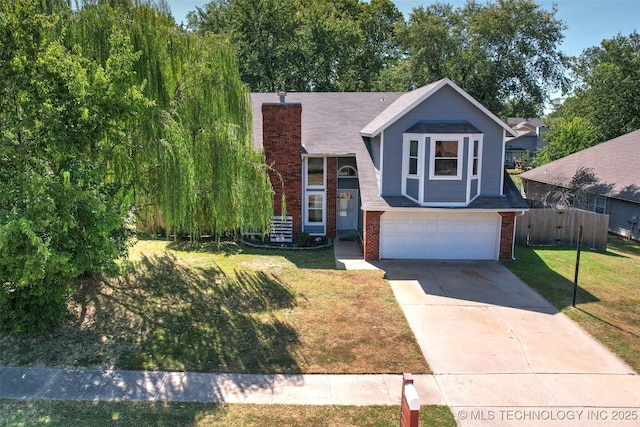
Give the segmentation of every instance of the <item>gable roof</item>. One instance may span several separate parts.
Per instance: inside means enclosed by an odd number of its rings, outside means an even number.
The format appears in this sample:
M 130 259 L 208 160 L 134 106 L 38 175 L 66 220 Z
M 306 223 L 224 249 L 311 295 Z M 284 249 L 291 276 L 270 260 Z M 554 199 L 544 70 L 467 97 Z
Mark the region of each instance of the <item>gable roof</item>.
M 513 136 L 517 136 L 514 130 L 487 109 L 470 95 L 448 78 L 442 79 L 402 95 L 397 100 L 361 129 L 361 135 L 367 137 L 373 137 L 379 134 L 419 104 L 423 102 L 438 91 L 445 86 L 449 86 L 498 124 L 509 134 Z
M 580 167 L 591 168 L 599 181 L 597 188 L 601 195 L 640 203 L 640 129 L 629 133 L 541 166 L 520 174 L 521 178 L 559 186 L 568 187 L 570 181 Z

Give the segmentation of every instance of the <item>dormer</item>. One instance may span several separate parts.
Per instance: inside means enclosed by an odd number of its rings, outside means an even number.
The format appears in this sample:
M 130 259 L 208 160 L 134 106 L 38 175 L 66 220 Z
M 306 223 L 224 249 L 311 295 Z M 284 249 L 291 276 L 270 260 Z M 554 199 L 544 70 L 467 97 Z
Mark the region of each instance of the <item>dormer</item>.
M 375 141 L 379 146 L 379 159 L 375 163 L 377 170 L 379 193 L 382 197 L 404 196 L 419 206 L 430 207 L 466 207 L 478 196 L 503 196 L 505 135 L 516 135 L 511 128 L 449 79 L 444 79 L 403 95 L 361 130 L 361 135 Z

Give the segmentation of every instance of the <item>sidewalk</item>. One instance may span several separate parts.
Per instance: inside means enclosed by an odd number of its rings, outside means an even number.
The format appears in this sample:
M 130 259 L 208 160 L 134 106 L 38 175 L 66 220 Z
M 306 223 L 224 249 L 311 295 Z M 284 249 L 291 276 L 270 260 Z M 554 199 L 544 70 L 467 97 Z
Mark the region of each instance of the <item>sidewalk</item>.
M 148 401 L 217 402 L 260 404 L 341 405 L 399 405 L 401 396 L 402 375 L 260 375 L 192 373 L 148 371 L 127 371 L 71 370 L 38 368 L 0 367 L 0 398 L 19 399 L 94 400 L 117 401 L 121 400 Z M 414 375 L 414 382 L 422 404 L 444 404 L 432 375 Z

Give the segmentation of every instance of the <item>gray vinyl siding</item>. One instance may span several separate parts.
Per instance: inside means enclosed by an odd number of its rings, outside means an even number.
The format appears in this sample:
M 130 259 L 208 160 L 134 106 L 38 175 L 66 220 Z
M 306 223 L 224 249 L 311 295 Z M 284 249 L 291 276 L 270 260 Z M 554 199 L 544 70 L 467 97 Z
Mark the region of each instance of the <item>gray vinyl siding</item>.
M 418 200 L 419 190 L 419 180 L 417 179 L 406 179 L 406 191 L 407 195 L 417 200 Z
M 425 185 L 425 195 L 424 202 L 429 203 L 441 202 L 452 203 L 462 203 L 466 202 L 466 181 L 463 182 L 459 181 L 440 181 L 435 185 Z M 463 190 L 460 189 L 461 185 L 465 186 Z
M 527 136 L 522 136 L 511 140 L 507 140 L 506 144 L 514 150 L 519 149 L 523 149 L 529 151 L 533 155 L 536 150 L 538 141 L 538 137 L 535 135 L 525 135 Z
M 383 195 L 400 195 L 402 180 L 402 155 L 403 133 L 419 121 L 467 121 L 483 132 L 482 159 L 482 169 L 481 174 L 483 195 L 497 195 L 501 193 L 501 186 L 503 151 L 503 130 L 501 126 L 470 103 L 462 96 L 448 86 L 444 87 L 398 120 L 384 131 L 384 156 L 382 176 L 383 181 L 381 187 Z M 462 181 L 448 181 L 444 180 L 428 181 L 428 170 L 425 171 L 425 191 L 426 201 L 436 201 L 450 202 L 466 200 L 466 170 L 468 150 L 466 144 L 462 157 L 463 177 Z
M 380 170 L 380 154 L 381 140 L 379 135 L 369 140 L 371 141 L 369 145 L 371 157 L 373 162 L 376 169 Z
M 503 140 L 503 129 L 496 126 L 493 132 L 489 135 L 485 132 L 482 147 L 481 194 L 485 196 L 501 195 L 502 191 L 501 187 L 503 174 L 502 164 L 504 156 L 502 140 Z
M 429 180 L 429 154 L 431 150 L 430 144 L 435 144 L 436 140 L 429 140 L 426 149 L 426 167 L 424 193 L 424 201 L 427 203 L 444 202 L 451 203 L 462 203 L 466 202 L 466 198 L 468 161 L 469 138 L 465 137 L 464 140 L 462 153 L 460 153 L 458 168 L 462 168 L 462 178 L 459 180 Z
M 471 182 L 470 194 L 470 198 L 472 199 L 478 195 L 478 180 L 476 179 L 472 179 Z
M 631 236 L 633 239 L 640 240 L 640 234 L 638 230 L 640 225 L 640 204 L 621 200 L 608 198 L 607 200 L 606 213 L 610 215 L 609 224 L 609 231 L 616 234 L 626 237 L 630 237 L 631 225 L 630 220 L 634 214 L 639 222 L 634 224 Z

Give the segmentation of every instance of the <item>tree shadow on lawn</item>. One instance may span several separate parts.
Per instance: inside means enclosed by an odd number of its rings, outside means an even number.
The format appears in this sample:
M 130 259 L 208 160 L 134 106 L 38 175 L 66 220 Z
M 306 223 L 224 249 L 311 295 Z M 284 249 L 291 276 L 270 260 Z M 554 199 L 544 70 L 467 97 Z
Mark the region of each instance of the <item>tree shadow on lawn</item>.
M 541 257 L 531 248 L 520 245 L 516 245 L 516 261 L 504 263 L 505 265 L 521 279 L 538 292 L 560 310 L 572 306 L 573 288 L 574 286 L 573 281 L 569 280 L 549 267 Z M 600 300 L 597 297 L 581 287 L 579 280 L 576 295 L 576 304 L 596 302 Z M 566 251 L 567 247 L 550 247 L 545 249 L 551 251 Z
M 308 248 L 280 249 L 276 247 L 267 249 L 263 248 L 254 248 L 232 241 L 224 241 L 220 242 L 210 241 L 201 242 L 194 244 L 189 241 L 176 241 L 169 244 L 166 248 L 175 251 L 214 253 L 226 256 L 242 255 L 265 256 L 277 256 L 282 257 L 300 269 L 336 269 L 333 247 L 320 249 Z
M 141 260 L 133 265 L 131 272 L 118 279 L 102 279 L 83 282 L 75 298 L 80 315 L 78 325 L 89 333 L 108 338 L 116 343 L 115 368 L 130 369 L 213 372 L 272 373 L 296 373 L 300 372 L 292 351 L 299 342 L 296 330 L 276 317 L 274 310 L 292 308 L 296 305 L 294 292 L 275 275 L 261 272 L 254 273 L 240 272 L 234 277 L 225 275 L 218 267 L 200 269 L 184 267 L 173 255 L 167 253 L 156 257 L 143 256 Z

